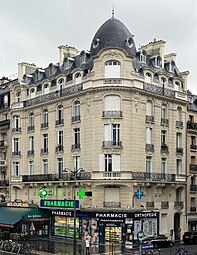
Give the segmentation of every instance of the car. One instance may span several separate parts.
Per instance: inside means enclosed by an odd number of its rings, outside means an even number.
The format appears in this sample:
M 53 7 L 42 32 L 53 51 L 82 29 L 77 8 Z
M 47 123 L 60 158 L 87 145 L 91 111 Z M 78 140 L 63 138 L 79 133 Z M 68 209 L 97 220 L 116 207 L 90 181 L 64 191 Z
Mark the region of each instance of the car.
M 150 236 L 144 239 L 142 245 L 142 247 L 144 243 L 144 245 L 147 244 L 153 244 L 153 248 L 159 248 L 172 247 L 174 245 L 173 241 L 166 239 L 168 238 L 164 235 L 158 235 L 156 236 Z
M 184 244 L 197 244 L 197 231 L 186 231 L 188 232 L 184 232 L 183 236 L 183 240 Z

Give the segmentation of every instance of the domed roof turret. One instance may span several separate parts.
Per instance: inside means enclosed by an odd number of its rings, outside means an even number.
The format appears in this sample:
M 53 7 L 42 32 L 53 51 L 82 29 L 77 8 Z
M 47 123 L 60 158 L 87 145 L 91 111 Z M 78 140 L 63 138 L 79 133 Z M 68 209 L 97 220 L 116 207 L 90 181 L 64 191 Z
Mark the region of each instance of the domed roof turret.
M 97 55 L 100 50 L 107 48 L 116 47 L 124 49 L 128 54 L 128 55 L 135 56 L 136 54 L 136 49 L 132 34 L 129 31 L 125 25 L 120 21 L 119 20 L 112 17 L 112 18 L 108 19 L 98 30 L 95 35 L 92 41 L 90 51 L 90 55 L 93 56 Z

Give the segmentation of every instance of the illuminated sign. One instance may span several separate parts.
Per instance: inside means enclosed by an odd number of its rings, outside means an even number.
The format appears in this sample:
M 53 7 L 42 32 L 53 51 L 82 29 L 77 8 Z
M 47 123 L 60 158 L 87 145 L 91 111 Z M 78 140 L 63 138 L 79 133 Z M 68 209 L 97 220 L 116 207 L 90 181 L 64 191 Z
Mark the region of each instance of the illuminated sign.
M 6 206 L 21 207 L 29 207 L 29 204 L 26 202 L 8 202 L 7 201 Z
M 42 198 L 46 198 L 46 197 L 48 194 L 47 190 L 45 188 L 41 188 L 38 193 L 38 195 Z
M 141 191 L 140 187 L 139 189 L 138 187 L 137 192 L 135 192 L 135 197 L 136 195 L 138 199 L 142 199 L 141 198 L 143 195 L 143 191 Z
M 43 207 L 49 207 L 64 208 L 74 208 L 74 200 L 49 200 L 41 199 L 40 202 L 40 206 Z M 76 208 L 79 208 L 79 200 L 76 200 L 75 202 Z
M 85 195 L 85 193 L 82 188 L 80 188 L 78 193 L 77 194 L 81 200 Z

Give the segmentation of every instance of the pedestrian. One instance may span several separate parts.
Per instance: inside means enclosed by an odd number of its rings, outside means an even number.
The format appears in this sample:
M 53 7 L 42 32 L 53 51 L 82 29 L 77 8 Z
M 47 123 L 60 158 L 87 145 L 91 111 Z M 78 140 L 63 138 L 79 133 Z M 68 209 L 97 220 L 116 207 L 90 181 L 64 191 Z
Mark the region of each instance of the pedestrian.
M 90 249 L 89 251 L 90 246 L 90 242 L 88 237 L 87 236 L 85 241 L 86 249 L 86 255 L 90 255 Z

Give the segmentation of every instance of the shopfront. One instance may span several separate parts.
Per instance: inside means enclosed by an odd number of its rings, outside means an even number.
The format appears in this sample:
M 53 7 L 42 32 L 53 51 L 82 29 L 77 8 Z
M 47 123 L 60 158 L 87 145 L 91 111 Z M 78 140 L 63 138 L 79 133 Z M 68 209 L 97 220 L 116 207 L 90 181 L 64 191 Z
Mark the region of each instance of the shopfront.
M 143 231 L 145 237 L 156 235 L 159 233 L 159 212 L 114 212 L 116 213 L 109 212 L 105 212 L 87 211 L 77 210 L 76 217 L 76 238 L 80 240 L 84 240 L 88 235 L 91 239 L 91 244 L 97 244 L 102 243 L 111 242 L 119 244 L 126 244 L 130 245 L 138 241 L 137 235 L 139 231 Z M 51 236 L 55 237 L 70 238 L 74 238 L 74 216 L 73 211 L 60 209 L 58 210 L 51 210 Z

